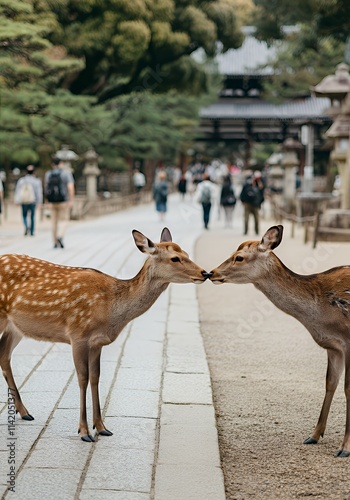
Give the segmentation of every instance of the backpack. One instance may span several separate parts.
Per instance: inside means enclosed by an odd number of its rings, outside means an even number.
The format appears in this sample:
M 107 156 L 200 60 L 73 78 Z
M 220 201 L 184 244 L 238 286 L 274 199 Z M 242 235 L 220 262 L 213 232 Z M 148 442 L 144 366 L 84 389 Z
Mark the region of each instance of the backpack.
M 211 190 L 209 186 L 208 185 L 204 185 L 202 190 L 201 193 L 201 200 L 200 198 L 201 203 L 207 204 L 211 203 Z
M 16 196 L 16 201 L 17 203 L 26 204 L 30 204 L 34 203 L 36 199 L 35 194 L 35 192 L 33 186 L 30 182 L 24 182 L 20 187 L 20 189 L 17 198 Z
M 61 177 L 61 172 L 51 172 L 49 175 L 46 191 L 46 197 L 49 203 L 58 203 L 66 201 L 66 198 L 63 186 L 62 175 Z
M 250 184 L 246 184 L 243 188 L 240 198 L 243 203 L 247 203 L 255 207 L 260 207 L 264 199 L 263 195 L 261 191 L 257 186 Z
M 161 183 L 155 186 L 155 201 L 159 203 L 166 203 L 167 201 L 168 187 L 166 183 Z
M 233 192 L 229 193 L 223 197 L 222 201 L 222 205 L 225 206 L 234 206 L 236 203 L 236 198 Z

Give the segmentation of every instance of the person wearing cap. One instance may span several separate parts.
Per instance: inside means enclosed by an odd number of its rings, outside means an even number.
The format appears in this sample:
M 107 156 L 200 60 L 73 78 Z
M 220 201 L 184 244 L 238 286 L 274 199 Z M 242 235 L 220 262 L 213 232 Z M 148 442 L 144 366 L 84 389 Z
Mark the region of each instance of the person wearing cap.
M 262 176 L 260 171 L 255 171 L 252 175 L 248 176 L 244 184 L 240 195 L 240 199 L 243 204 L 244 208 L 244 235 L 247 235 L 248 231 L 248 227 L 250 215 L 253 215 L 254 221 L 255 230 L 255 234 L 258 235 L 259 233 L 259 212 L 262 204 L 264 200 L 264 185 L 262 180 Z
M 16 204 L 21 205 L 23 222 L 25 231 L 24 233 L 25 237 L 29 234 L 34 237 L 35 231 L 35 218 L 36 206 L 40 206 L 43 201 L 43 193 L 42 182 L 34 173 L 35 169 L 33 165 L 28 165 L 26 168 L 26 174 L 18 180 L 15 189 L 14 200 Z M 29 217 L 30 221 L 28 224 L 28 218 Z

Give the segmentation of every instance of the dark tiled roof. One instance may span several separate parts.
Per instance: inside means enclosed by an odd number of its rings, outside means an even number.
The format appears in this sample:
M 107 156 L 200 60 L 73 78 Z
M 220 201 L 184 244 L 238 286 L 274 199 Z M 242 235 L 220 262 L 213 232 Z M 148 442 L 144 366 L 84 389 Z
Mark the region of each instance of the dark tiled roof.
M 325 111 L 330 105 L 329 99 L 325 98 L 319 98 L 311 97 L 307 98 L 288 102 L 281 104 L 276 104 L 260 101 L 251 101 L 244 103 L 233 102 L 229 100 L 211 105 L 201 110 L 200 115 L 202 119 L 214 119 L 218 118 L 223 119 L 267 119 L 288 120 L 318 118 L 330 118 Z

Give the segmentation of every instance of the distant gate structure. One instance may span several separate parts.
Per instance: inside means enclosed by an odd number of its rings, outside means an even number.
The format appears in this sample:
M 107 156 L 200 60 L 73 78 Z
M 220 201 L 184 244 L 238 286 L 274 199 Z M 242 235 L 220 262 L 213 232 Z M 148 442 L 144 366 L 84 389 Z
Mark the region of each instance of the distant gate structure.
M 217 56 L 214 62 L 217 66 L 219 73 L 224 76 L 224 84 L 216 103 L 202 109 L 200 113 L 201 118 L 199 131 L 197 137 L 197 141 L 221 141 L 227 143 L 246 143 L 246 153 L 249 157 L 249 147 L 251 142 L 275 142 L 282 143 L 289 137 L 300 138 L 302 125 L 307 125 L 313 129 L 314 145 L 315 152 L 322 147 L 324 142 L 322 135 L 324 131 L 332 122 L 331 117 L 325 112 L 331 103 L 327 98 L 321 99 L 309 94 L 302 97 L 287 100 L 279 105 L 267 101 L 262 98 L 263 83 L 274 72 L 270 66 L 263 67 L 276 53 L 277 44 L 270 46 L 254 37 L 254 27 L 244 27 L 245 39 L 240 49 L 233 49 Z M 196 60 L 203 60 L 203 52 L 199 49 L 195 54 Z

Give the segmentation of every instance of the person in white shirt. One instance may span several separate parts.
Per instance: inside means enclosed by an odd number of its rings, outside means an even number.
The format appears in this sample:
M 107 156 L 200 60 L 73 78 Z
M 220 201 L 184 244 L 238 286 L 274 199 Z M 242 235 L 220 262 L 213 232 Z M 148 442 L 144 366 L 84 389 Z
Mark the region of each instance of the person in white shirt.
M 210 212 L 213 204 L 216 202 L 218 194 L 217 187 L 210 179 L 210 176 L 206 173 L 204 173 L 202 182 L 198 183 L 195 194 L 195 200 L 200 203 L 201 203 L 203 212 L 203 220 L 205 229 L 209 229 Z
M 140 196 L 140 192 L 145 185 L 146 183 L 146 179 L 144 174 L 137 169 L 135 169 L 133 175 L 133 181 L 134 185 L 137 195 L 137 200 L 139 200 Z
M 17 182 L 15 190 L 14 199 L 15 203 L 21 205 L 23 222 L 25 230 L 24 235 L 29 235 L 34 236 L 35 232 L 35 216 L 36 206 L 42 204 L 43 200 L 43 190 L 41 181 L 34 173 L 35 169 L 33 165 L 28 165 L 26 168 L 26 175 L 20 178 Z M 30 218 L 30 223 L 28 223 L 28 215 Z

